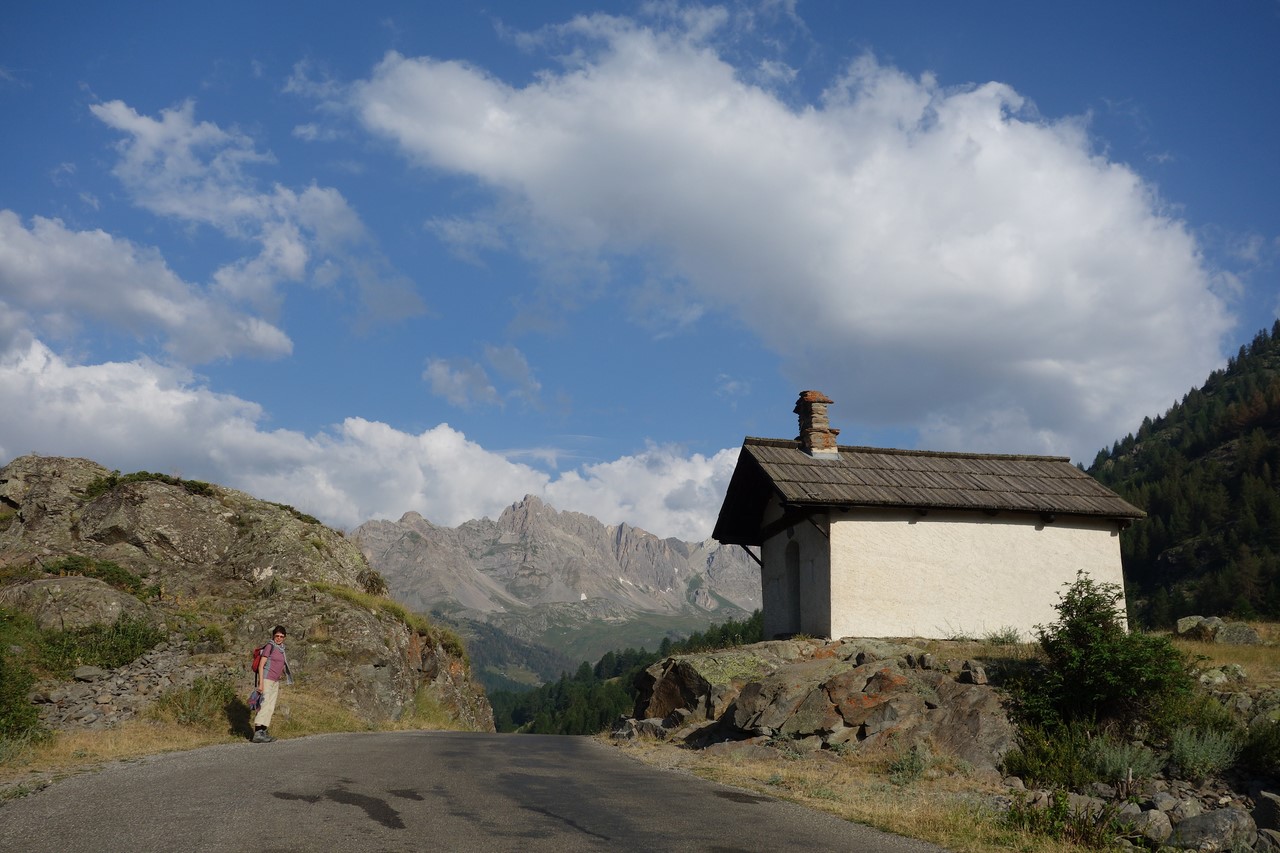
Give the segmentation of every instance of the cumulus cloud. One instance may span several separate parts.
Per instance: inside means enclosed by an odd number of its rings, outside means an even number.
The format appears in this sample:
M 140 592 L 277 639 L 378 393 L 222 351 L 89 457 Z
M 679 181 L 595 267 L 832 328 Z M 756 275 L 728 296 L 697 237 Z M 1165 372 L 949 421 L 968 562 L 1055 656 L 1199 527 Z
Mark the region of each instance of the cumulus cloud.
M 431 393 L 444 399 L 452 405 L 468 410 L 476 405 L 497 405 L 501 399 L 484 368 L 473 360 L 465 358 L 447 359 L 433 358 L 428 361 L 422 377 L 428 383 Z
M 373 245 L 363 223 L 336 189 L 311 185 L 299 191 L 278 185 L 263 190 L 252 174 L 252 168 L 275 162 L 271 155 L 257 151 L 252 139 L 242 132 L 195 119 L 195 104 L 190 100 L 160 112 L 158 117 L 144 116 L 120 100 L 90 106 L 93 116 L 125 136 L 116 146 L 120 157 L 113 170 L 140 206 L 162 216 L 212 227 L 227 235 L 258 244 L 259 254 L 223 265 L 213 276 L 216 287 L 226 296 L 269 310 L 278 306 L 280 285 L 306 281 L 310 273 L 325 273 L 318 280 L 344 278 L 353 284 L 370 319 L 393 319 L 424 311 L 411 283 L 395 272 Z
M 684 302 L 732 315 L 777 354 L 797 387 L 819 387 L 857 411 L 849 417 L 870 427 L 914 425 L 924 445 L 982 450 L 1066 452 L 1082 459 L 1153 411 L 1160 411 L 1219 364 L 1221 338 L 1232 322 L 1194 238 L 1135 171 L 1096 152 L 1081 118 L 1042 118 L 1018 92 L 999 82 L 948 87 L 928 75 L 911 76 L 867 56 L 854 61 L 813 103 L 795 105 L 756 83 L 756 69 L 735 67 L 714 43 L 724 16 L 690 13 L 658 28 L 607 15 L 576 19 L 554 35 L 577 42 L 558 52 L 564 62 L 516 86 L 470 64 L 390 53 L 369 74 L 340 95 L 369 132 L 393 141 L 412 163 L 469 177 L 490 190 L 495 218 L 539 259 L 644 257 L 648 268 L 687 283 L 698 299 Z
M 574 510 L 615 522 L 623 520 L 662 536 L 676 536 L 685 540 L 698 541 L 709 537 L 738 457 L 738 449 L 725 449 L 709 457 L 698 454 L 686 455 L 680 447 L 671 445 L 650 445 L 644 452 L 607 462 L 584 466 L 580 470 L 567 472 L 546 487 L 544 494 L 548 502 L 557 508 Z
M 199 288 L 178 278 L 155 249 L 141 247 L 98 230 L 78 231 L 68 229 L 60 220 L 34 217 L 28 229 L 14 212 L 0 209 L 0 301 L 11 313 L 8 325 L 28 328 L 49 333 L 72 333 L 85 319 L 102 322 L 140 337 L 162 334 L 166 350 L 189 364 L 238 355 L 279 356 L 291 352 L 291 341 L 280 329 L 256 317 L 240 313 L 204 295 Z
M 517 400 L 529 406 L 539 407 L 542 386 L 524 354 L 517 347 L 486 344 L 483 348 L 483 359 L 498 377 L 504 380 L 504 390 L 500 391 L 483 365 L 470 358 L 429 358 L 422 377 L 429 387 L 431 393 L 462 409 L 470 409 L 480 406 L 503 406 L 508 399 Z
M 257 404 L 210 390 L 186 370 L 145 360 L 80 366 L 60 357 L 37 339 L 0 356 L 0 461 L 33 451 L 83 456 L 121 470 L 154 470 L 234 486 L 266 499 L 287 502 L 334 525 L 352 527 L 371 518 L 396 518 L 410 509 L 439 524 L 456 525 L 472 518 L 495 517 L 517 497 L 534 493 L 558 508 L 589 513 L 609 523 L 629 522 L 663 536 L 700 539 L 709 535 L 732 465 L 732 450 L 708 458 L 682 455 L 675 447 L 651 447 L 641 454 L 554 476 L 484 448 L 444 423 L 415 435 L 363 418 L 348 418 L 329 431 L 311 435 L 292 430 L 263 428 L 264 412 Z

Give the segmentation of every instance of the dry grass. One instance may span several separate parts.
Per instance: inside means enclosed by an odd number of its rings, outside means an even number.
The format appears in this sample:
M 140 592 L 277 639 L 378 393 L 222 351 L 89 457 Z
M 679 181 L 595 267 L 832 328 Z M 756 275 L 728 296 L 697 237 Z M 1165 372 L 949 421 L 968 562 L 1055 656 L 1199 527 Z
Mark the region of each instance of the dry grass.
M 991 797 L 1005 792 L 993 774 L 969 774 L 961 767 L 939 761 L 930 766 L 919 780 L 904 784 L 892 783 L 888 768 L 893 755 L 839 756 L 827 751 L 802 758 L 790 757 L 782 750 L 760 747 L 731 752 L 699 752 L 652 740 L 619 743 L 600 738 L 650 766 L 689 772 L 702 778 L 772 796 L 899 835 L 925 840 L 956 851 L 1025 851 L 1029 853 L 1077 853 L 1084 848 L 1000 826 Z
M 1250 684 L 1257 687 L 1270 688 L 1280 687 L 1280 623 L 1252 622 L 1248 624 L 1256 630 L 1262 640 L 1263 645 L 1228 645 L 1190 641 L 1177 638 L 1171 638 L 1174 645 L 1194 660 L 1199 660 L 1198 668 L 1209 668 L 1235 664 L 1244 668 Z

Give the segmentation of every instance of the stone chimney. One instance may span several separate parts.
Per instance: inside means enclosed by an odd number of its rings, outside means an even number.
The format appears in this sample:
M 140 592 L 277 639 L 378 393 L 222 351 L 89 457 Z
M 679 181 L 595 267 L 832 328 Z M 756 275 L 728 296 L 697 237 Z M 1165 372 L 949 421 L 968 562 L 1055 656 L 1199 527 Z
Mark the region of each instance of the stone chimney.
M 827 405 L 834 402 L 820 391 L 807 390 L 800 393 L 794 411 L 799 417 L 799 441 L 803 450 L 816 458 L 838 458 L 837 437 L 839 430 L 830 427 L 827 414 Z

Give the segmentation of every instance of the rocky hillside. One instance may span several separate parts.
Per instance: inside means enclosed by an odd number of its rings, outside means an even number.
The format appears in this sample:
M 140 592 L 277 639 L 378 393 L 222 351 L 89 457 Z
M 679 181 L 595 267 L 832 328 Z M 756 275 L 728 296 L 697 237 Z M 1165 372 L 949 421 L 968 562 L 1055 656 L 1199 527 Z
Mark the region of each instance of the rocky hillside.
M 397 521 L 370 521 L 350 534 L 374 568 L 385 577 L 393 597 L 416 610 L 444 614 L 464 625 L 486 627 L 469 629 L 473 654 L 487 662 L 492 674 L 511 673 L 522 668 L 540 680 L 557 677 L 560 670 L 627 644 L 657 646 L 664 636 L 685 634 L 731 618 L 740 618 L 761 606 L 758 565 L 740 549 L 721 546 L 713 540 L 696 543 L 660 538 L 630 525 L 609 526 L 586 514 L 558 511 L 529 495 L 505 510 L 497 520 L 472 520 L 454 528 L 436 526 L 412 511 Z M 521 643 L 552 652 L 541 664 L 525 656 L 513 660 L 513 645 Z
M 433 628 L 382 597 L 386 585 L 355 546 L 338 533 L 299 511 L 214 485 L 149 474 L 121 476 L 89 460 L 26 455 L 0 469 L 0 608 L 28 612 L 42 627 L 67 630 L 94 623 L 111 623 L 123 612 L 162 629 L 169 638 L 146 656 L 114 672 L 78 672 L 75 684 L 42 684 L 36 694 L 45 724 L 101 727 L 140 714 L 158 693 L 208 674 L 231 673 L 248 688 L 247 654 L 278 623 L 288 626 L 290 656 L 300 686 L 335 698 L 371 723 L 400 717 L 424 691 L 462 727 L 492 731 L 492 712 L 481 690 L 471 681 L 468 663 L 455 635 Z

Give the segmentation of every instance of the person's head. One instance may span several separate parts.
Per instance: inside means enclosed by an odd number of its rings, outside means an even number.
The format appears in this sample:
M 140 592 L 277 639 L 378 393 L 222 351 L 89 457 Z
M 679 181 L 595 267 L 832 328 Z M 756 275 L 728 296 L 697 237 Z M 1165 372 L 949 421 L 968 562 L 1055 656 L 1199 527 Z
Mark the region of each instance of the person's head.
M 275 643 L 279 644 L 284 642 L 287 634 L 286 629 L 281 625 L 276 625 L 272 630 L 272 639 Z

